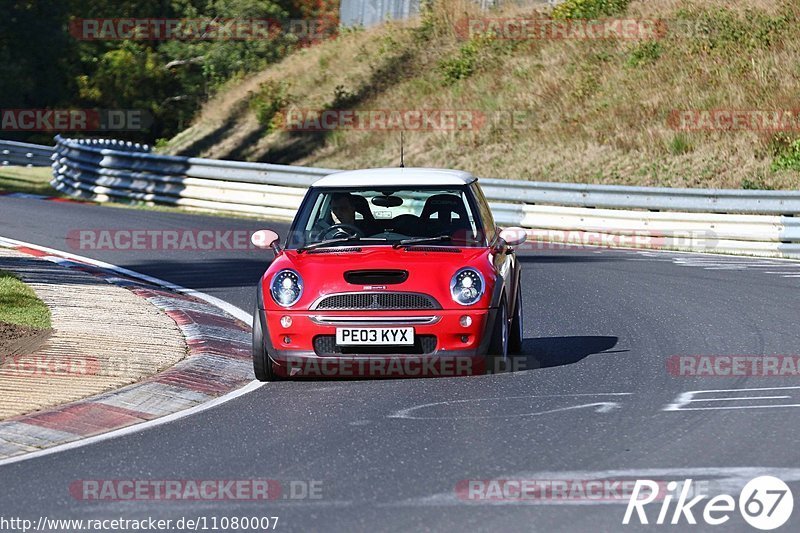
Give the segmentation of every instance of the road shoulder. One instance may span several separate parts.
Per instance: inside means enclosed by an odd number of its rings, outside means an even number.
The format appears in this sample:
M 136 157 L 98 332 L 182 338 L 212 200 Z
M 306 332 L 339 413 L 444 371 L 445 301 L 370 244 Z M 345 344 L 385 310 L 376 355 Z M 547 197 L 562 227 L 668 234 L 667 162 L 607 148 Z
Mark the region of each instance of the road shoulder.
M 0 247 L 0 262 L 12 255 L 29 268 L 4 268 L 18 272 L 48 304 L 60 298 L 65 312 L 75 317 L 69 327 L 65 326 L 60 312 L 53 310 L 54 344 L 59 333 L 72 332 L 72 336 L 53 355 L 71 357 L 87 352 L 80 347 L 92 347 L 89 357 L 98 359 L 84 366 L 98 371 L 85 373 L 104 389 L 85 391 L 74 401 L 36 411 L 20 407 L 26 413 L 0 422 L 0 460 L 91 437 L 192 408 L 247 385 L 252 379 L 249 326 L 217 307 L 197 298 L 122 275 L 116 272 L 19 244 L 11 251 Z M 54 285 L 43 289 L 30 277 L 44 263 L 62 271 L 64 284 L 85 291 L 87 297 L 83 306 L 73 302 L 67 294 L 56 290 Z M 100 314 L 123 308 L 121 301 L 137 300 L 143 315 L 134 319 L 126 312 L 116 318 L 123 326 Z M 32 401 L 29 388 L 12 394 L 0 388 L 3 399 L 10 397 L 29 407 Z M 64 386 L 73 376 L 49 376 L 44 382 L 52 389 L 70 389 Z M 111 340 L 117 327 L 123 327 L 122 336 Z M 114 297 L 99 295 L 109 288 L 114 288 Z M 107 346 L 107 352 L 101 360 L 98 345 Z M 78 385 L 86 375 L 81 375 L 72 392 L 82 391 Z M 79 336 L 84 344 L 76 344 Z M 45 350 L 54 350 L 51 343 Z

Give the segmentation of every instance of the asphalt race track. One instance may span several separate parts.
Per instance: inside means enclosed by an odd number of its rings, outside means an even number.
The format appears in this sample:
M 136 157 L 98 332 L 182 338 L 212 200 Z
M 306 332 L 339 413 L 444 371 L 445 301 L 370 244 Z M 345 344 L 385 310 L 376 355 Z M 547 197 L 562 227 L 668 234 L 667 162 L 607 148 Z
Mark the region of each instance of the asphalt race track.
M 152 429 L 83 447 L 0 467 L 0 514 L 6 516 L 64 518 L 147 518 L 279 516 L 278 531 L 404 531 L 411 530 L 504 531 L 588 531 L 663 530 L 666 526 L 622 526 L 625 503 L 464 501 L 455 490 L 465 480 L 512 479 L 561 480 L 607 478 L 700 480 L 718 489 L 770 472 L 788 483 L 796 495 L 800 486 L 800 380 L 796 377 L 689 377 L 670 374 L 667 364 L 672 355 L 797 355 L 800 342 L 800 263 L 686 254 L 586 248 L 522 252 L 525 318 L 523 370 L 498 375 L 462 378 L 272 383 L 213 409 Z M 254 285 L 272 255 L 265 251 L 129 252 L 79 250 L 65 236 L 73 229 L 258 229 L 263 222 L 0 197 L 0 235 L 95 258 L 212 294 L 250 312 L 254 301 Z M 81 501 L 69 495 L 69 484 L 82 479 L 237 480 L 254 478 L 315 481 L 322 487 L 321 499 L 294 501 Z M 672 531 L 755 531 L 735 512 L 723 527 L 681 525 Z M 798 506 L 784 530 L 797 530 L 800 519 Z M 653 503 L 647 515 L 654 521 L 659 508 Z M 722 391 L 699 393 L 688 403 L 687 391 Z M 286 223 L 271 226 L 285 233 Z

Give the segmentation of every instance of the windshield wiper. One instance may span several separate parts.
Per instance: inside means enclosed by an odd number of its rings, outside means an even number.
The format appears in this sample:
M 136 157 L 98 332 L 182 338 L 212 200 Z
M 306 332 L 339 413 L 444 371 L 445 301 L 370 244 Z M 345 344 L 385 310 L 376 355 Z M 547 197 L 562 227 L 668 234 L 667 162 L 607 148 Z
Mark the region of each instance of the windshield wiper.
M 298 253 L 301 253 L 305 251 L 310 250 L 329 245 L 346 243 L 350 242 L 373 241 L 386 241 L 386 238 L 367 238 L 355 236 L 349 236 L 347 237 L 341 237 L 324 240 L 301 247 L 297 249 Z
M 448 241 L 452 240 L 452 237 L 449 235 L 438 235 L 440 236 L 429 237 L 425 237 L 406 239 L 399 241 L 392 245 L 394 249 L 404 246 L 427 242 Z

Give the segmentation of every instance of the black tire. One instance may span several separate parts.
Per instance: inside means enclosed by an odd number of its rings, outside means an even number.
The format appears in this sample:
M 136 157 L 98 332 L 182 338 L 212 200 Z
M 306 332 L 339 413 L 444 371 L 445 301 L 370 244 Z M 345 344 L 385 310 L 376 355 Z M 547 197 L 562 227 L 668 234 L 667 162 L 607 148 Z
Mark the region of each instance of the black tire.
M 519 354 L 522 352 L 523 344 L 523 311 L 522 304 L 521 287 L 518 282 L 514 316 L 511 322 L 508 347 L 510 354 Z
M 257 380 L 262 382 L 271 381 L 277 381 L 281 379 L 273 370 L 272 362 L 267 353 L 264 341 L 259 309 L 256 305 L 253 315 L 252 340 L 252 354 L 254 374 Z
M 486 367 L 485 371 L 487 374 L 503 372 L 508 365 L 508 344 L 509 330 L 508 311 L 504 298 L 498 308 L 487 353 L 485 359 Z

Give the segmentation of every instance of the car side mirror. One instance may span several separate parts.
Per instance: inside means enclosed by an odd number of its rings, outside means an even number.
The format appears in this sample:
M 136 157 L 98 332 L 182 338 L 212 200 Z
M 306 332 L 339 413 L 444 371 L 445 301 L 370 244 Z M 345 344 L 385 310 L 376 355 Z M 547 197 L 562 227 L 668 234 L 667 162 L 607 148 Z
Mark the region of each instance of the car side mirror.
M 498 236 L 510 246 L 518 246 L 526 242 L 527 238 L 527 232 L 525 229 L 517 227 L 504 228 Z
M 281 252 L 280 243 L 280 237 L 276 232 L 268 229 L 255 231 L 251 236 L 251 242 L 256 248 L 266 249 L 270 248 L 277 254 Z

